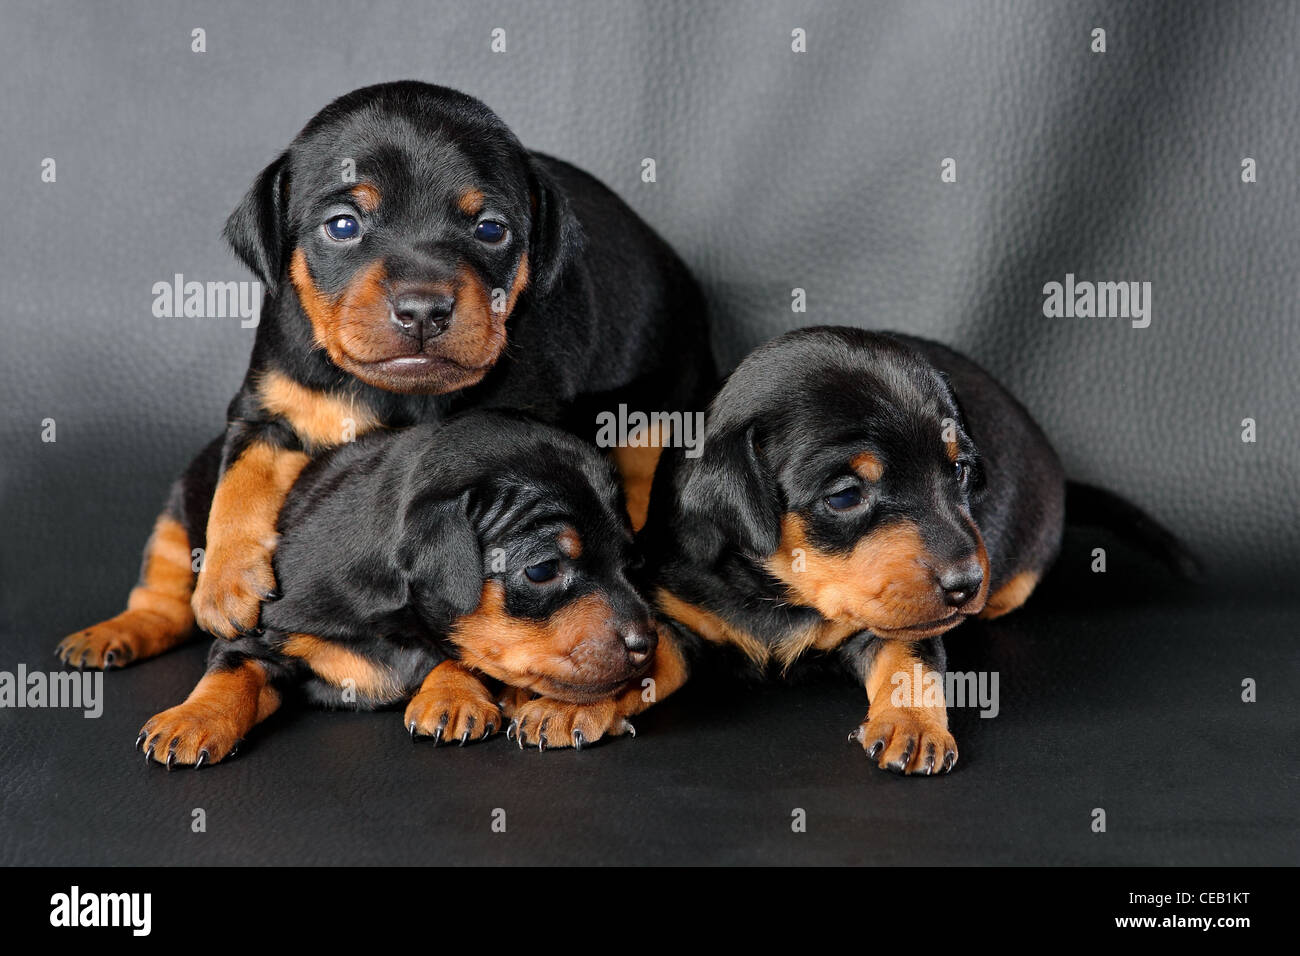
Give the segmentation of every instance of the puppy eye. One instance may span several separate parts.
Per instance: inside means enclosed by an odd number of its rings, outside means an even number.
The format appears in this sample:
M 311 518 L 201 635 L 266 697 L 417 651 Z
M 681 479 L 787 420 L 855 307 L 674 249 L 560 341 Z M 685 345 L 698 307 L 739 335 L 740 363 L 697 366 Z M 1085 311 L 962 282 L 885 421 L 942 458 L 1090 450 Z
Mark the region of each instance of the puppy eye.
M 342 215 L 333 218 L 324 224 L 325 233 L 334 241 L 347 241 L 355 238 L 359 235 L 360 227 L 356 219 L 351 216 Z
M 861 490 L 856 487 L 849 487 L 825 497 L 825 504 L 834 511 L 841 512 L 850 510 L 861 504 L 863 500 Z
M 545 583 L 556 578 L 558 569 L 556 560 L 552 560 L 526 567 L 523 573 L 529 581 L 538 584 Z
M 972 471 L 970 464 L 964 461 L 959 461 L 954 464 L 954 471 L 959 487 L 964 488 L 968 485 Z
M 490 244 L 500 243 L 506 237 L 507 229 L 505 225 L 496 221 L 486 220 L 477 224 L 474 235 L 478 240 Z

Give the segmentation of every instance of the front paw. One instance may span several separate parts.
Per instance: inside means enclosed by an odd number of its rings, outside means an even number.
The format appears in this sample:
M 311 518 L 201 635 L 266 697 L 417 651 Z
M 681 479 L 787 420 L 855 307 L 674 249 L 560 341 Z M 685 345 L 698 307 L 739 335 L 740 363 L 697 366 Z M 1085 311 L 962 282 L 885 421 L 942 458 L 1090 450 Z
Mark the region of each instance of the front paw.
M 503 719 L 499 708 L 484 688 L 478 687 L 476 691 L 461 689 L 457 692 L 450 692 L 448 688 L 421 691 L 412 698 L 404 713 L 404 723 L 412 738 L 423 736 L 432 737 L 435 744 L 454 739 L 458 740 L 462 746 L 468 742 L 486 739 L 503 726 Z
M 519 705 L 507 733 L 507 738 L 517 739 L 520 748 L 536 745 L 539 750 L 568 747 L 580 749 L 606 736 L 635 735 L 635 728 L 624 717 L 617 701 L 607 700 L 589 704 L 574 704 L 543 697 Z
M 869 758 L 876 760 L 879 767 L 896 773 L 927 775 L 950 772 L 959 757 L 954 739 L 947 730 L 944 719 L 938 713 L 922 709 L 890 708 L 869 716 L 848 738 L 860 743 Z
M 163 712 L 150 719 L 141 730 L 135 746 L 144 751 L 146 759 L 166 765 L 169 770 L 175 765 L 188 765 L 197 769 L 206 764 L 216 763 L 234 754 L 242 740 L 238 723 L 215 712 L 211 707 L 200 703 L 186 702 Z
M 523 705 L 533 700 L 537 695 L 531 691 L 507 685 L 502 687 L 497 695 L 497 704 L 506 720 L 512 720 Z
M 104 669 L 125 667 L 136 655 L 137 639 L 134 633 L 111 620 L 68 636 L 62 640 L 56 649 L 56 654 L 64 664 L 79 668 L 87 667 Z
M 198 576 L 192 600 L 192 606 L 198 626 L 209 633 L 225 639 L 234 639 L 242 633 L 252 631 L 257 625 L 261 602 L 276 597 L 276 583 L 272 567 L 272 549 L 260 543 L 248 542 L 239 546 L 223 549 L 220 554 L 210 553 L 203 569 Z

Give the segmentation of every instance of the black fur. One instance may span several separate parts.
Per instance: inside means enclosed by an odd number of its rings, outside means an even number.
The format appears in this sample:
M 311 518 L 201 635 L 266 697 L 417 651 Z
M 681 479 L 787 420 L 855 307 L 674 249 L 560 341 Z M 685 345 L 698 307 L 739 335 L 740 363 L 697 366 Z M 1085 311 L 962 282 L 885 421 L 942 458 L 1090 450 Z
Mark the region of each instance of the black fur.
M 353 410 L 369 427 L 394 428 L 436 422 L 470 408 L 517 409 L 594 442 L 597 414 L 625 403 L 634 409 L 686 411 L 701 408 L 715 381 L 701 292 L 681 260 L 626 204 L 593 177 L 560 160 L 529 151 L 488 107 L 464 94 L 416 81 L 360 88 L 324 108 L 258 177 L 225 226 L 230 246 L 266 286 L 249 370 L 227 413 L 227 428 L 215 451 L 208 447 L 173 492 L 166 513 L 191 527 L 191 547 L 207 547 L 206 520 L 198 511 L 231 466 L 254 444 L 315 456 L 345 439 L 340 414 L 325 432 L 307 426 L 317 403 Z M 255 626 L 256 599 L 268 591 L 265 551 L 217 543 L 206 567 L 225 566 L 234 585 L 203 587 L 219 574 L 201 578 L 194 604 L 199 625 L 228 638 Z M 399 328 L 403 296 L 443 297 L 448 311 L 443 321 L 415 334 Z M 325 224 L 345 215 L 357 221 L 359 233 L 349 242 L 332 238 Z M 271 381 L 307 411 L 297 416 L 266 396 Z M 474 231 L 485 220 L 505 226 L 504 239 L 484 242 Z M 499 296 L 506 305 L 487 323 L 485 303 Z M 346 324 L 351 345 L 330 338 L 329 329 Z M 365 302 L 336 322 L 338 302 Z M 356 194 L 358 188 L 374 190 L 377 207 Z M 464 208 L 471 193 L 482 210 Z M 260 584 L 240 591 L 254 573 Z
M 783 518 L 798 516 L 811 546 L 828 555 L 847 555 L 871 533 L 903 523 L 915 529 L 925 553 L 917 559 L 941 569 L 948 563 L 971 562 L 981 537 L 988 557 L 987 594 L 992 594 L 1022 571 L 1040 575 L 1055 559 L 1063 529 L 1065 482 L 1056 454 L 1023 407 L 986 373 L 951 349 L 913 337 L 827 327 L 788 332 L 754 351 L 729 378 L 709 408 L 703 454 L 692 460 L 679 447 L 665 451 L 656 473 L 648 520 L 638 540 L 647 558 L 646 585 L 705 611 L 757 640 L 773 655 L 759 664 L 761 672 L 787 671 L 778 651 L 798 635 L 828 623 L 815 608 L 802 604 L 766 564 L 780 544 Z M 799 661 L 836 660 L 862 682 L 886 638 L 867 629 L 849 630 L 837 645 L 804 654 Z M 945 658 L 939 630 L 917 622 L 922 632 L 909 642 L 915 658 L 942 672 Z M 681 621 L 668 617 L 688 659 L 698 663 L 718 658 L 717 647 Z M 849 468 L 850 459 L 867 449 L 884 468 L 879 482 L 867 482 Z M 863 503 L 841 513 L 828 502 L 849 487 Z M 755 661 L 732 648 L 723 654 L 752 672 Z M 941 439 L 946 433 L 957 443 L 953 453 Z
M 278 691 L 329 706 L 378 707 L 404 701 L 439 662 L 461 658 L 452 625 L 476 609 L 486 581 L 497 581 L 504 587 L 506 612 L 519 622 L 545 622 L 584 596 L 596 594 L 610 607 L 609 636 L 613 641 L 630 628 L 651 636 L 649 608 L 628 581 L 633 542 L 614 468 L 592 448 L 563 432 L 514 414 L 470 411 L 441 425 L 420 425 L 394 433 L 374 433 L 324 455 L 306 468 L 282 508 L 275 568 L 283 597 L 263 607 L 263 633 L 212 644 L 208 672 L 230 669 L 251 658 L 262 663 Z M 344 696 L 344 688 L 317 675 L 304 662 L 281 652 L 287 638 L 305 633 L 386 667 L 397 679 L 390 696 Z M 614 654 L 612 669 L 589 673 L 595 698 L 636 676 L 643 667 Z M 578 532 L 582 553 L 573 559 L 557 548 L 556 533 L 566 526 Z M 550 561 L 559 562 L 554 582 L 530 583 L 523 570 Z
M 256 396 L 257 376 L 272 369 L 304 385 L 355 395 L 392 427 L 427 421 L 471 405 L 522 408 L 585 436 L 594 435 L 594 411 L 625 401 L 638 408 L 698 409 L 715 381 L 701 292 L 681 260 L 621 199 L 588 174 L 559 159 L 528 151 L 487 107 L 465 94 L 410 80 L 350 92 L 321 111 L 262 174 L 229 219 L 224 232 L 233 249 L 262 280 L 267 291 L 248 376 L 229 410 L 235 443 L 247 443 L 246 430 L 274 424 Z M 520 255 L 528 253 L 531 282 L 510 317 L 508 350 L 478 384 L 450 393 L 395 392 L 360 380 L 337 366 L 313 341 L 312 327 L 288 278 L 289 259 L 294 248 L 304 249 L 315 282 L 325 293 L 337 293 L 358 270 L 380 257 L 411 278 L 440 277 L 460 264 L 478 271 L 488 288 L 507 288 Z M 357 178 L 377 181 L 383 194 L 380 216 L 355 247 L 337 248 L 321 236 L 321 224 L 334 210 L 350 206 L 339 163 L 354 160 Z M 455 208 L 455 195 L 466 186 L 484 190 L 493 213 L 511 225 L 512 238 L 497 249 L 476 241 Z

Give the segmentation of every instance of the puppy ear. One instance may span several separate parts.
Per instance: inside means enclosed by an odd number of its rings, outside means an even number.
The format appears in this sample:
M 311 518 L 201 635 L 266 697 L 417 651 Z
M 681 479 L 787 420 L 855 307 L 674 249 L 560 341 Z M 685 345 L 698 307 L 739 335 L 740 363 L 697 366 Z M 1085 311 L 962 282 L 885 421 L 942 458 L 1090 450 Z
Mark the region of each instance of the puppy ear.
M 713 559 L 729 544 L 752 557 L 766 557 L 775 552 L 780 544 L 782 505 L 775 479 L 763 459 L 757 443 L 756 428 L 752 425 L 745 429 L 727 430 L 720 434 L 706 434 L 703 451 L 698 459 L 684 459 L 687 474 L 678 487 L 677 502 L 683 518 L 698 529 L 688 537 L 687 547 L 699 547 L 698 558 Z
M 278 283 L 284 262 L 284 246 L 286 235 L 285 189 L 287 185 L 287 154 L 283 154 L 261 172 L 247 194 L 229 217 L 223 231 L 224 237 L 235 253 L 259 279 L 266 290 L 273 290 Z
M 405 574 L 412 604 L 426 624 L 434 628 L 444 627 L 452 620 L 471 612 L 479 605 L 483 586 L 483 557 L 477 536 L 469 520 L 468 491 L 456 498 L 437 500 L 427 498 L 412 502 L 407 511 L 398 548 L 397 562 Z
M 529 158 L 529 184 L 532 209 L 532 224 L 529 242 L 529 254 L 531 285 L 540 295 L 552 291 L 567 266 L 579 255 L 584 243 L 583 231 L 563 190 L 535 155 Z

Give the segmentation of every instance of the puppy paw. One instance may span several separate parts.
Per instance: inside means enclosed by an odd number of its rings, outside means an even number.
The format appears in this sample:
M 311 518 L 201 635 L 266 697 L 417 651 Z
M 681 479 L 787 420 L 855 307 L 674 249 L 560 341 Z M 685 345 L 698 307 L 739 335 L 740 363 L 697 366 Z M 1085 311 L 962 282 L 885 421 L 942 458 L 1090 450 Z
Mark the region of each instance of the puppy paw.
M 574 704 L 541 697 L 518 706 L 507 732 L 507 739 L 517 739 L 520 748 L 535 746 L 540 750 L 568 747 L 580 749 L 606 736 L 635 735 L 635 729 L 623 715 L 616 700 L 607 700 L 589 704 Z
M 510 686 L 503 686 L 497 696 L 497 704 L 506 720 L 511 720 L 523 705 L 533 700 L 537 695 L 530 691 Z
M 131 662 L 137 655 L 137 635 L 115 618 L 68 636 L 61 641 L 56 649 L 56 654 L 64 664 L 80 668 L 87 667 L 100 669 L 119 668 Z
M 422 690 L 410 700 L 404 714 L 404 724 L 412 737 L 432 737 L 436 745 L 446 740 L 458 740 L 462 746 L 468 742 L 486 739 L 503 726 L 504 721 L 499 708 L 485 688 L 476 682 L 457 682 Z
M 198 626 L 209 633 L 225 639 L 233 639 L 256 628 L 261 602 L 277 596 L 275 577 L 272 568 L 272 550 L 263 543 L 243 542 L 239 547 L 223 549 L 221 554 L 210 553 L 203 569 L 198 576 L 192 600 L 192 607 Z
M 954 739 L 948 732 L 941 718 L 932 712 L 919 709 L 889 708 L 869 717 L 848 737 L 852 741 L 858 742 L 880 768 L 897 773 L 927 775 L 950 772 L 959 757 Z
M 236 721 L 214 712 L 211 706 L 187 702 L 156 715 L 145 724 L 136 740 L 136 748 L 144 752 L 146 760 L 166 765 L 169 770 L 176 766 L 192 766 L 196 769 L 206 764 L 216 763 L 234 754 L 241 742 L 240 727 Z

